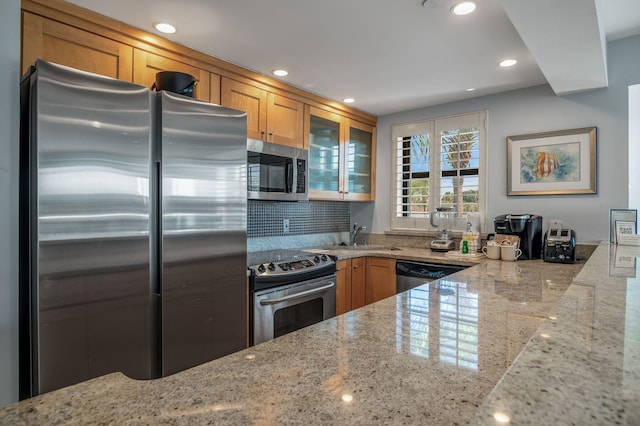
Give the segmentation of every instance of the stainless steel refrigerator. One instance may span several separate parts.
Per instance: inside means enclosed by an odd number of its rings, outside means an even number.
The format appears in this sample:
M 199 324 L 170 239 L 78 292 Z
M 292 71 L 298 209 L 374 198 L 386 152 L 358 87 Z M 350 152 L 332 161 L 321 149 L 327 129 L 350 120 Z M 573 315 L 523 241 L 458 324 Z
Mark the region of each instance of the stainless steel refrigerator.
M 165 92 L 151 92 L 147 88 L 39 60 L 21 82 L 20 272 L 20 395 L 25 398 L 119 370 L 131 378 L 146 379 L 168 375 L 246 347 L 247 321 L 246 252 L 246 113 Z

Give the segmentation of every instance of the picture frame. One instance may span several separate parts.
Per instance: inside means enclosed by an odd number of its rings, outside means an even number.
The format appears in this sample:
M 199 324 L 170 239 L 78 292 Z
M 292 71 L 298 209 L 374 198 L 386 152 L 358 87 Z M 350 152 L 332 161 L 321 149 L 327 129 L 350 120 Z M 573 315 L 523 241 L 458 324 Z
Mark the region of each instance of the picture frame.
M 573 129 L 511 136 L 507 137 L 507 195 L 556 195 L 579 194 L 597 194 L 597 126 Z
M 635 235 L 635 222 L 631 221 L 626 221 L 616 220 L 615 223 L 616 235 L 616 239 L 617 243 L 621 243 L 625 236 L 630 235 Z
M 609 234 L 609 242 L 616 244 L 617 242 L 616 222 L 621 221 L 630 222 L 634 222 L 634 233 L 638 232 L 637 231 L 637 209 L 610 209 L 609 214 L 610 227 Z

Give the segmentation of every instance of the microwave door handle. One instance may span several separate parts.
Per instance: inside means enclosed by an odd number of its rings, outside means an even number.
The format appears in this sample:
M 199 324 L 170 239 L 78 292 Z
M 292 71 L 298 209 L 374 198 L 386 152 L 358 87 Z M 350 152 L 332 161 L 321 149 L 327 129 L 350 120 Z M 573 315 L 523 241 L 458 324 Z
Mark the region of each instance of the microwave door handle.
M 288 159 L 286 160 L 285 169 L 285 192 L 288 193 L 292 193 L 293 191 L 293 161 L 292 159 Z
M 324 292 L 326 290 L 331 288 L 335 286 L 335 282 L 330 282 L 329 284 L 316 288 L 289 295 L 283 297 L 277 298 L 263 299 L 259 301 L 260 305 L 269 305 L 274 304 L 293 299 Z

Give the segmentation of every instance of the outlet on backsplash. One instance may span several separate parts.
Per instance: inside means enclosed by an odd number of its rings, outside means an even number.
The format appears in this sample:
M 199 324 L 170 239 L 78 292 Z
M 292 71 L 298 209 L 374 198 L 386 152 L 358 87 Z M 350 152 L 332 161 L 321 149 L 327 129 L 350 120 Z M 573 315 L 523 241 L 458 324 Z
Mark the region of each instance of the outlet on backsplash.
M 290 226 L 289 220 L 290 219 L 287 218 L 283 219 L 283 233 L 289 233 L 289 224 Z

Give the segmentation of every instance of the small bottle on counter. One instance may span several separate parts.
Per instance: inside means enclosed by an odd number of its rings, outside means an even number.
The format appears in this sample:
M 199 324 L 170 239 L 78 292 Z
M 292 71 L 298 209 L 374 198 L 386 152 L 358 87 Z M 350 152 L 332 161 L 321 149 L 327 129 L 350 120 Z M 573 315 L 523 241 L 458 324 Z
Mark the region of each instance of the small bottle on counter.
M 469 252 L 469 247 L 468 240 L 464 239 L 462 241 L 461 253 L 464 254 L 468 254 Z
M 479 249 L 480 239 L 480 235 L 476 232 L 467 231 L 463 233 L 462 238 L 461 248 L 462 250 L 462 245 L 465 241 L 468 249 L 468 253 L 476 253 Z

